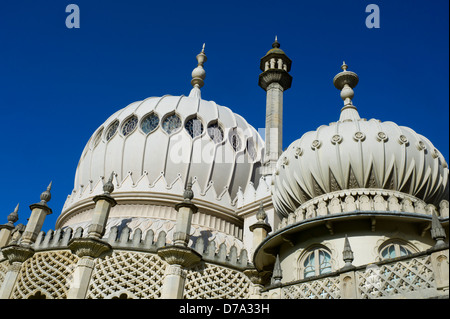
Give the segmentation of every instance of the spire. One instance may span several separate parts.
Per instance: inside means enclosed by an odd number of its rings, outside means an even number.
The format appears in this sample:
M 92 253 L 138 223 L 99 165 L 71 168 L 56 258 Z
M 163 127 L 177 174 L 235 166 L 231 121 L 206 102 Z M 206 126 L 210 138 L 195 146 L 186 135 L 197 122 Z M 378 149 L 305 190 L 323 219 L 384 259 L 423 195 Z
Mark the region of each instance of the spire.
M 17 205 L 13 212 L 9 215 L 8 215 L 7 219 L 8 221 L 7 225 L 10 226 L 14 226 L 14 223 L 18 221 L 18 214 L 19 204 L 17 204 Z
M 192 78 L 191 83 L 193 87 L 189 95 L 189 97 L 194 97 L 200 99 L 201 95 L 200 88 L 203 87 L 206 74 L 203 65 L 207 60 L 207 58 L 204 52 L 205 48 L 205 44 L 203 44 L 202 51 L 196 56 L 198 63 L 197 67 L 192 71 Z
M 277 285 L 281 284 L 282 274 L 282 270 L 280 262 L 279 256 L 277 253 L 276 260 L 274 266 L 272 277 L 272 285 Z
M 343 254 L 343 259 L 345 263 L 344 267 L 342 268 L 351 268 L 355 267 L 352 265 L 352 263 L 354 259 L 353 251 L 351 249 L 349 241 L 347 235 L 345 235 L 344 247 Z
M 183 194 L 184 202 L 189 203 L 190 203 L 194 196 L 194 194 L 192 190 L 192 177 L 190 177 L 187 183 L 187 185 L 185 190 Z
M 431 236 L 436 242 L 435 247 L 437 248 L 441 247 L 446 245 L 445 244 L 444 239 L 446 238 L 446 234 L 444 229 L 441 224 L 435 212 L 433 210 L 432 215 L 432 219 L 431 228 L 430 233 L 431 231 Z
M 333 80 L 333 83 L 336 88 L 341 91 L 340 96 L 344 102 L 344 106 L 341 110 L 341 113 L 339 121 L 346 121 L 359 120 L 360 117 L 356 108 L 353 104 L 352 101 L 354 94 L 353 88 L 358 84 L 359 78 L 357 74 L 353 72 L 347 70 L 348 66 L 344 61 L 341 67 L 342 71 L 335 76 Z
M 41 201 L 40 204 L 44 205 L 51 200 L 51 191 L 52 183 L 51 181 L 47 188 L 47 190 L 43 192 L 40 196 Z
M 112 182 L 113 181 L 114 173 L 115 172 L 112 172 L 108 181 L 104 184 L 103 188 L 105 195 L 110 195 L 114 190 L 114 186 Z

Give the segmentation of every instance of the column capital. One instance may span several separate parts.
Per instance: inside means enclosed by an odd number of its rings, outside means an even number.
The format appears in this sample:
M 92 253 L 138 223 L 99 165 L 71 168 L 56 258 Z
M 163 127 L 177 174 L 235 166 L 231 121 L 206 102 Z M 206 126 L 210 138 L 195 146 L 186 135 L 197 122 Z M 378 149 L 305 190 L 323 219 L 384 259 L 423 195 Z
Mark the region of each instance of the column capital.
M 1 250 L 3 254 L 8 260 L 11 264 L 15 263 L 17 262 L 22 263 L 34 255 L 35 251 L 30 247 L 26 247 L 19 245 L 13 244 L 15 245 L 10 245 L 5 247 Z
M 94 238 L 75 238 L 70 240 L 68 246 L 71 251 L 75 254 L 80 257 L 86 257 L 96 258 L 106 252 L 110 251 L 113 248 L 109 244 L 101 240 Z
M 174 246 L 169 246 L 161 248 L 157 250 L 158 255 L 171 265 L 174 264 L 180 265 L 183 267 L 189 267 L 196 264 L 202 260 L 202 256 L 197 252 L 191 248 L 180 246 L 176 246 L 172 245 Z

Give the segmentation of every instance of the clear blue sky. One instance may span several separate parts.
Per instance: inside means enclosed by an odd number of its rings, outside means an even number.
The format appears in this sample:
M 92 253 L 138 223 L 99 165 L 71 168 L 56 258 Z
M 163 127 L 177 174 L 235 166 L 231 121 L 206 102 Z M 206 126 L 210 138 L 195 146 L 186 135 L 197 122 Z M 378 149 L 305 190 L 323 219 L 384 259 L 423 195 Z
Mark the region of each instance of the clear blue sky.
M 6 217 L 20 201 L 20 223 L 25 223 L 30 214 L 29 205 L 38 202 L 40 193 L 53 181 L 52 200 L 48 203 L 54 213 L 47 218 L 43 230 L 52 229 L 67 196 L 72 191 L 76 167 L 83 148 L 93 132 L 113 113 L 133 102 L 151 96 L 189 94 L 192 69 L 196 66 L 195 57 L 205 42 L 208 59 L 205 66 L 207 76 L 201 97 L 229 107 L 256 128 L 264 127 L 265 117 L 265 92 L 258 86 L 259 60 L 269 50 L 276 34 L 283 49 L 292 60 L 293 85 L 284 95 L 284 147 L 306 132 L 338 119 L 342 101 L 331 81 L 344 60 L 360 78 L 353 100 L 362 117 L 391 121 L 410 127 L 431 140 L 449 162 L 449 0 L 415 1 L 382 0 L 310 1 L 234 1 L 157 1 L 139 0 L 117 1 L 81 0 L 59 1 L 9 0 L 0 3 L 0 100 L 2 132 L 0 136 L 1 200 L 0 224 L 7 223 Z M 66 5 L 76 3 L 81 11 L 81 29 L 66 29 Z M 368 29 L 365 24 L 367 14 L 364 9 L 372 2 L 380 7 L 380 29 Z

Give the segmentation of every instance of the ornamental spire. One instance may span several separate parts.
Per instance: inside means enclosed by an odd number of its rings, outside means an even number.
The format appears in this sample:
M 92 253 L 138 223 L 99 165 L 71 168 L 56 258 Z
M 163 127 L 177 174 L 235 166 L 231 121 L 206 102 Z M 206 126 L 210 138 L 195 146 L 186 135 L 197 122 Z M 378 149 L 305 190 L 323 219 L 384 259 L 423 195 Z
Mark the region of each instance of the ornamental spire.
M 344 61 L 341 67 L 342 71 L 335 76 L 333 80 L 333 83 L 336 88 L 341 91 L 340 95 L 344 103 L 344 107 L 341 109 L 341 113 L 339 121 L 346 121 L 359 120 L 360 117 L 356 108 L 353 104 L 352 101 L 354 94 L 353 88 L 358 84 L 359 78 L 357 74 L 353 72 L 347 70 L 348 66 Z
M 200 99 L 201 95 L 200 88 L 203 87 L 206 74 L 205 69 L 204 71 L 203 65 L 207 60 L 207 58 L 204 52 L 205 48 L 205 44 L 203 44 L 202 50 L 196 57 L 198 64 L 196 68 L 192 71 L 192 78 L 191 83 L 193 87 L 189 95 L 189 97 L 194 97 Z

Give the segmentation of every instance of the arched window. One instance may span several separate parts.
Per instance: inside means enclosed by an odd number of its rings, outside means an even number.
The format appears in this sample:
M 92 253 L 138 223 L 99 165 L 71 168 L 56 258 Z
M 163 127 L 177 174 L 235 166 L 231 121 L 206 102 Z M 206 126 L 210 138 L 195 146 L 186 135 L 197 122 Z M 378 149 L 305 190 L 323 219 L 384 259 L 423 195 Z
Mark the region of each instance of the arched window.
M 133 116 L 126 120 L 122 127 L 122 133 L 125 137 L 126 136 L 133 132 L 134 130 L 137 126 L 138 120 L 137 116 L 133 115 Z
M 396 240 L 397 241 L 389 241 L 380 246 L 380 255 L 382 259 L 389 259 L 408 255 L 412 254 L 411 247 L 405 242 L 400 241 Z
M 316 247 L 308 252 L 303 258 L 301 264 L 303 272 L 303 278 L 307 278 L 324 274 L 332 272 L 331 261 L 331 256 L 329 252 L 324 248 Z
M 178 130 L 182 125 L 182 123 L 180 117 L 176 114 L 172 114 L 164 119 L 162 126 L 163 130 L 170 134 Z
M 141 127 L 142 131 L 146 134 L 148 134 L 152 132 L 158 127 L 159 123 L 159 117 L 155 113 L 151 113 L 151 114 L 147 116 L 142 120 Z
M 203 132 L 203 125 L 201 121 L 201 120 L 196 117 L 195 117 L 188 120 L 185 125 L 185 128 L 189 135 L 193 138 L 202 134 Z

